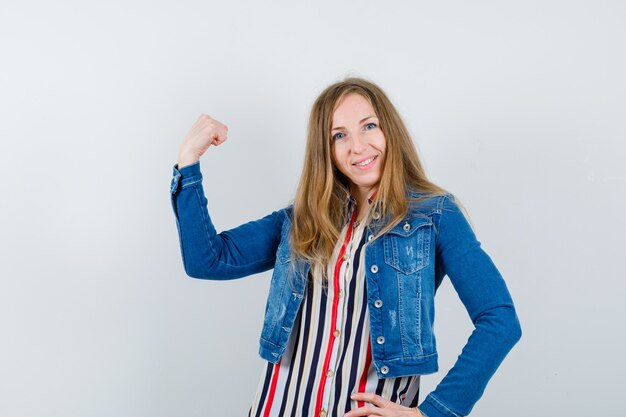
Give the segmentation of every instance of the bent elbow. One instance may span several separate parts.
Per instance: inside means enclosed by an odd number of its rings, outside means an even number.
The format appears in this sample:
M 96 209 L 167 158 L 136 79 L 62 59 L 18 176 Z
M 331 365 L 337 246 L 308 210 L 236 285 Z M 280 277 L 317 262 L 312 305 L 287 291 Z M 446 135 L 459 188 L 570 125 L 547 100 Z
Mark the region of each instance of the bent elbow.
M 475 325 L 484 329 L 501 342 L 502 346 L 509 350 L 521 339 L 522 333 L 522 328 L 514 306 L 511 304 L 504 304 L 506 305 L 495 306 L 484 311 L 476 318 Z
M 206 276 L 206 275 L 202 273 L 202 271 L 186 266 L 185 267 L 185 272 L 188 277 L 196 279 L 211 279 L 207 277 Z
M 503 328 L 504 337 L 508 342 L 510 349 L 521 339 L 522 333 L 522 328 L 518 317 L 515 308 L 512 306 L 507 307 L 509 308 L 504 309 L 504 313 L 501 318 L 501 324 Z
M 514 311 L 514 318 L 511 323 L 511 339 L 513 343 L 513 345 L 515 344 L 521 339 L 522 335 L 522 329 L 521 325 L 517 316 Z
M 185 269 L 186 275 L 191 278 L 198 279 L 208 280 L 213 279 L 199 271 L 191 269 Z
M 196 279 L 211 280 L 217 280 L 224 279 L 223 275 L 216 272 L 216 268 L 203 264 L 184 262 L 184 268 L 185 272 L 188 277 Z

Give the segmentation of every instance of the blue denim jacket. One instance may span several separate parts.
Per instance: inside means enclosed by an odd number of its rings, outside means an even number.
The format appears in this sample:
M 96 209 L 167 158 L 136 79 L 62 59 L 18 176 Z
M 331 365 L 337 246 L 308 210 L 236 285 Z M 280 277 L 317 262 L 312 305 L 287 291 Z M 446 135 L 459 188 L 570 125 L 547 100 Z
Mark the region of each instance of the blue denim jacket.
M 445 275 L 449 277 L 475 327 L 456 363 L 418 408 L 428 417 L 451 417 L 467 415 L 482 395 L 489 380 L 505 357 L 521 336 L 521 329 L 511 296 L 500 273 L 477 239 L 466 219 L 449 194 L 428 199 L 410 210 L 405 219 L 384 235 L 376 239 L 372 239 L 384 222 L 377 216 L 367 227 L 365 253 L 368 307 L 370 318 L 372 357 L 379 378 L 426 374 L 438 371 L 436 340 L 433 330 L 435 315 L 434 296 Z M 273 269 L 260 340 L 259 356 L 275 364 L 282 356 L 305 292 L 310 264 L 298 259 L 294 268 L 290 268 L 290 235 L 292 206 L 278 210 L 260 219 L 217 233 L 208 212 L 199 162 L 179 169 L 175 164 L 170 190 L 172 206 L 175 216 L 184 268 L 190 277 L 217 280 L 230 280 Z

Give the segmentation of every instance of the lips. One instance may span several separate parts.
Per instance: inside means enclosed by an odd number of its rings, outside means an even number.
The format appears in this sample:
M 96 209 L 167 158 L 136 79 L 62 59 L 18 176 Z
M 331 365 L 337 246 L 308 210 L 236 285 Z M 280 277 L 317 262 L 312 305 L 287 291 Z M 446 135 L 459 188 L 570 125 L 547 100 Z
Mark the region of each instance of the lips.
M 364 166 L 369 164 L 375 160 L 378 156 L 376 155 L 359 160 L 351 165 L 358 166 Z

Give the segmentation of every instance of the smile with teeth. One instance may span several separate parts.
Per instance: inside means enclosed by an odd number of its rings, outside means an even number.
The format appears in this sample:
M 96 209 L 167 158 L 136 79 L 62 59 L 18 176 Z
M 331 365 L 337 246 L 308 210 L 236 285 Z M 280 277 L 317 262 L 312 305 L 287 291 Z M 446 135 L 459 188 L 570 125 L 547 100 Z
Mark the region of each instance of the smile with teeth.
M 372 162 L 377 156 L 374 156 L 358 163 L 353 164 L 353 165 L 358 166 L 364 166 Z

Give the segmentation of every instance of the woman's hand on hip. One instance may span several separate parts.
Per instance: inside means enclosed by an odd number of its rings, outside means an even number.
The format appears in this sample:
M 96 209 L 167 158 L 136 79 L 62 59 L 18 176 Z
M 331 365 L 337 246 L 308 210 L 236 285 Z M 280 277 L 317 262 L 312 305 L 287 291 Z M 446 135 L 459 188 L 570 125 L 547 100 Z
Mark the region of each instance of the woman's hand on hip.
M 366 406 L 352 410 L 344 415 L 344 417 L 371 416 L 402 417 L 425 417 L 418 408 L 411 408 L 400 405 L 393 402 L 373 393 L 355 393 L 350 398 L 354 400 L 367 402 L 373 404 L 373 406 Z
M 211 145 L 217 146 L 224 142 L 227 138 L 228 127 L 220 122 L 205 114 L 201 114 L 192 126 L 183 140 L 180 148 L 178 164 L 179 168 L 197 162 Z

